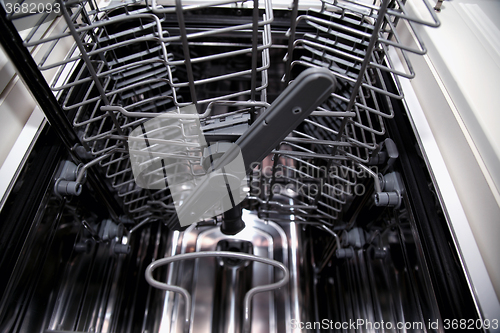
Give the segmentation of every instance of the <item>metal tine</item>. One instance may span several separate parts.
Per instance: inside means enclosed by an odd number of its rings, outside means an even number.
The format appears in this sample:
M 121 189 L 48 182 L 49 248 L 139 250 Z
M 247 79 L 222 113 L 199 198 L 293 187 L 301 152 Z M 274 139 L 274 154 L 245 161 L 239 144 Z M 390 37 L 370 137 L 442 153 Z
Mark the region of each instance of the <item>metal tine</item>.
M 380 44 L 389 46 L 393 46 L 397 48 L 421 55 L 425 54 L 427 51 L 421 39 L 417 33 L 417 48 L 407 46 L 401 43 L 401 40 L 391 19 L 392 14 L 386 13 L 385 16 L 385 20 L 384 24 L 389 27 L 389 31 L 384 32 L 390 36 L 394 36 L 395 41 L 383 37 L 381 33 L 379 37 Z M 344 16 L 339 14 L 334 10 L 343 10 L 347 7 L 343 7 L 339 2 L 335 5 L 326 2 L 324 2 L 334 8 L 323 7 L 323 11 L 318 12 L 313 9 L 308 12 L 313 13 L 329 15 L 338 19 L 349 20 L 343 17 Z M 320 19 L 313 21 L 319 24 L 323 23 L 330 26 L 336 27 L 343 26 L 336 23 Z M 349 31 L 355 34 L 357 34 L 361 37 L 368 37 L 369 33 L 361 32 L 356 33 L 356 29 L 354 29 Z M 412 21 L 409 21 L 410 27 L 414 33 L 415 31 L 415 27 Z M 373 24 L 364 22 L 372 28 L 373 28 Z M 378 18 L 378 14 L 371 17 L 374 19 Z M 326 32 L 332 32 L 329 28 L 328 30 L 323 30 Z M 400 16 L 395 16 L 402 19 L 407 19 Z M 350 11 L 354 14 L 357 14 L 353 11 Z
M 234 0 L 221 0 L 217 1 L 210 1 L 203 4 L 191 6 L 182 6 L 182 10 L 183 12 L 205 8 L 235 3 Z M 265 16 L 263 20 L 258 22 L 258 26 L 263 26 L 272 23 L 274 19 L 274 15 L 272 9 L 272 5 L 271 0 L 265 0 L 264 2 Z M 168 13 L 175 13 L 176 9 L 173 7 L 157 7 L 156 0 L 152 0 L 151 9 L 153 13 L 161 14 Z M 229 29 L 228 31 L 236 30 L 251 29 L 254 24 L 247 24 L 237 25 L 232 27 L 219 29 L 214 29 L 212 33 L 217 33 L 224 32 Z M 250 0 L 245 0 L 241 1 L 236 1 L 243 3 Z
M 83 11 L 83 7 L 78 7 L 76 11 L 71 16 L 71 23 L 75 29 L 76 32 L 85 36 L 85 33 L 101 28 L 103 28 L 108 25 L 112 25 L 124 21 L 129 21 L 137 19 L 143 19 L 148 18 L 153 20 L 152 24 L 156 24 L 157 27 L 161 27 L 161 19 L 155 15 L 146 13 L 134 13 L 133 15 L 125 14 L 114 16 L 105 20 L 102 19 L 108 16 L 105 15 L 95 22 L 90 22 L 84 25 L 80 24 L 76 27 L 76 22 Z M 68 32 L 63 32 L 40 39 L 27 42 L 24 45 L 28 47 L 45 43 L 52 41 L 56 41 L 66 37 L 70 37 L 72 33 Z M 123 31 L 122 34 L 131 34 L 135 28 Z M 107 38 L 103 38 L 99 41 L 105 41 L 113 36 L 109 36 L 108 35 Z M 157 33 L 158 37 L 162 36 Z M 146 30 L 145 28 L 140 30 Z
M 368 71 L 386 71 L 395 75 L 406 74 L 388 69 L 378 63 L 375 53 L 379 31 L 382 25 L 383 13 L 386 9 L 386 2 L 375 25 L 367 25 L 364 31 L 318 17 L 314 16 L 314 12 L 292 19 L 293 25 L 288 32 L 295 34 L 293 41 L 289 43 L 289 49 L 285 60 L 290 61 L 290 65 L 287 69 L 287 78 L 294 65 L 299 65 L 309 67 L 328 67 L 342 81 L 352 85 L 349 92 L 349 96 L 344 97 L 335 93 L 331 95 L 334 101 L 339 101 L 347 104 L 342 110 L 355 112 L 356 116 L 352 118 L 342 117 L 336 129 L 319 123 L 309 118 L 304 121 L 304 129 L 308 129 L 309 138 L 293 140 L 298 144 L 288 142 L 295 151 L 287 154 L 295 159 L 302 159 L 302 165 L 313 165 L 303 160 L 305 158 L 322 158 L 328 160 L 326 156 L 318 154 L 314 155 L 312 150 L 306 148 L 298 143 L 315 146 L 311 137 L 319 140 L 326 145 L 330 142 L 349 142 L 351 145 L 337 144 L 330 144 L 332 160 L 341 163 L 348 163 L 352 161 L 367 163 L 370 157 L 368 151 L 362 159 L 358 143 L 367 148 L 376 149 L 376 136 L 384 133 L 375 129 L 371 114 L 378 120 L 379 127 L 384 131 L 381 118 L 393 116 L 381 113 L 375 94 L 383 94 L 395 98 L 403 98 L 377 86 L 371 80 Z M 339 197 L 351 195 L 343 187 L 338 191 L 332 194 L 322 193 L 322 199 L 318 203 L 317 213 L 342 212 L 342 206 L 347 202 Z M 336 190 L 335 185 L 347 184 L 352 185 L 356 183 L 356 179 L 351 179 L 348 174 L 337 176 L 327 180 L 334 183 L 324 186 L 328 190 Z M 300 38 L 295 27 L 300 20 L 305 20 L 319 32 L 315 35 L 307 34 Z M 300 44 L 313 55 L 309 58 L 303 55 L 299 60 L 293 60 L 293 51 Z M 350 47 L 341 47 L 337 37 L 345 38 L 353 43 Z M 319 131 L 324 132 L 328 140 L 318 137 Z M 367 96 L 376 104 L 369 107 Z M 330 65 L 334 63 L 340 64 L 334 70 Z M 368 137 L 373 145 L 366 145 Z M 337 35 L 331 29 L 336 29 L 341 34 Z M 337 203 L 328 204 L 324 200 Z M 368 95 L 363 94 L 366 88 Z M 343 11 L 341 19 L 345 19 Z M 367 14 L 373 15 L 373 10 Z M 279 152 L 286 155 L 286 151 Z M 321 31 L 327 34 L 322 36 Z M 358 136 L 356 128 L 360 131 Z M 361 16 L 361 21 L 366 16 Z M 323 205 L 323 209 L 318 208 Z M 366 115 L 362 116 L 363 111 Z
M 77 28 L 77 32 L 82 32 L 87 31 L 96 27 L 104 27 L 107 25 L 123 20 L 128 20 L 132 18 L 129 17 L 115 17 L 106 21 L 102 21 L 86 26 Z M 120 46 L 127 45 L 128 41 L 118 45 L 113 45 L 103 48 L 98 48 L 96 49 L 94 44 L 94 49 L 90 51 L 95 53 L 88 53 L 91 55 L 111 50 Z M 264 49 L 270 46 L 269 41 L 271 40 L 269 36 L 267 36 L 270 32 L 269 26 L 265 26 L 264 36 L 263 37 L 266 43 L 263 47 L 259 47 L 259 50 Z M 132 19 L 137 19 L 152 18 L 156 20 L 156 18 L 147 14 L 135 14 Z M 88 99 L 81 104 L 77 104 L 76 107 L 82 106 L 86 103 L 91 103 L 96 102 L 96 99 Z M 268 68 L 269 64 L 269 61 L 263 61 L 264 67 L 258 68 L 258 71 L 262 71 Z M 77 59 L 77 57 L 67 59 L 59 64 L 55 65 L 62 65 L 69 62 L 73 61 Z M 100 39 L 103 40 L 110 39 L 116 36 L 108 36 Z M 68 35 L 67 33 L 62 35 L 57 36 L 54 39 L 63 37 Z M 101 75 L 97 77 L 103 77 L 111 71 L 107 71 Z M 264 86 L 259 88 L 255 90 L 261 91 L 266 88 Z M 229 78 L 229 76 L 223 76 L 218 79 L 225 79 Z M 205 83 L 213 81 L 213 78 L 204 82 L 200 83 Z M 200 60 L 210 60 L 213 58 L 205 58 Z M 237 93 L 229 97 L 238 97 Z M 215 55 L 215 57 L 221 57 L 225 55 Z M 245 76 L 246 72 L 238 73 Z M 227 56 L 232 56 L 232 53 L 228 53 Z M 76 83 L 72 83 L 72 86 L 78 84 Z M 157 30 L 161 31 L 164 30 L 160 28 Z M 263 77 L 265 78 L 266 74 L 264 72 Z M 61 89 L 65 88 L 65 86 L 58 88 Z M 130 32 L 124 32 L 121 34 L 127 33 L 131 33 Z M 38 41 L 39 43 L 47 41 Z M 172 85 L 177 86 L 174 82 Z M 137 40 L 133 41 L 137 43 Z M 264 60 L 266 58 L 263 56 Z M 268 54 L 268 51 L 265 53 Z M 271 20 L 264 18 L 267 20 Z M 83 81 L 86 82 L 87 80 Z M 161 32 L 160 35 L 161 38 Z
M 308 67 L 325 67 L 330 68 L 331 64 L 325 61 L 320 61 L 317 59 L 314 60 L 303 55 L 300 60 L 296 60 L 291 62 L 291 68 L 297 65 Z M 372 85 L 367 84 L 366 82 L 362 82 L 361 85 L 362 87 L 371 89 L 378 93 L 389 96 L 389 97 L 397 99 L 402 99 L 404 96 L 400 93 L 396 94 Z M 333 75 L 340 79 L 354 84 L 357 79 L 352 78 L 344 74 L 335 71 L 331 71 Z M 338 98 L 342 98 L 345 100 L 349 100 L 349 99 L 338 95 L 337 94 Z
M 290 156 L 290 158 L 300 163 L 304 164 L 309 168 L 316 170 L 320 170 L 322 169 L 318 167 L 313 164 L 306 161 L 302 159 L 292 156 Z M 337 175 L 333 175 L 331 178 L 352 186 L 356 185 L 356 183 L 352 182 L 345 178 L 343 178 Z M 284 168 L 289 170 L 292 172 L 296 172 L 303 176 L 307 176 L 310 178 L 316 178 L 314 177 L 301 171 L 300 168 L 298 169 L 287 166 L 283 166 Z M 347 173 L 351 172 L 355 172 L 351 169 L 350 169 L 346 166 L 344 166 L 340 165 L 341 169 L 346 169 Z M 327 185 L 327 183 L 324 184 Z
M 85 27 L 81 27 L 76 30 L 80 31 L 86 31 L 93 28 L 108 25 L 115 22 L 131 18 L 127 17 L 120 17 L 118 18 L 114 18 L 103 22 L 99 22 Z M 106 51 L 110 51 L 119 47 L 127 45 L 132 42 L 127 41 L 101 48 L 95 48 L 89 52 L 89 55 L 99 54 Z M 196 82 L 198 84 L 207 83 L 219 80 L 223 80 L 240 75 L 246 75 L 247 71 L 238 73 L 208 79 L 208 80 Z M 207 61 L 226 56 L 233 56 L 236 52 L 232 52 L 225 54 L 216 54 L 211 57 L 207 57 L 195 60 L 196 61 Z M 266 26 L 264 33 L 264 37 L 263 37 L 267 44 L 259 48 L 259 50 L 268 48 L 270 45 L 269 41 L 271 40 L 269 36 L 266 36 L 270 33 L 270 29 Z M 147 14 L 137 14 L 132 18 L 135 19 L 152 18 L 158 20 L 154 17 Z M 57 64 L 53 64 L 53 66 L 62 65 L 71 61 L 75 61 L 80 57 L 76 57 L 67 59 L 63 62 Z M 259 72 L 267 69 L 269 65 L 269 61 L 264 61 L 264 66 L 257 69 Z M 140 37 L 143 39 L 134 39 L 134 43 L 141 41 L 146 41 L 150 39 L 150 37 Z M 92 103 L 96 101 L 96 99 L 93 99 L 84 101 L 81 105 L 85 103 Z M 182 84 L 178 84 L 172 83 L 172 86 L 177 87 L 182 87 Z M 243 94 L 234 94 L 231 96 L 223 96 L 226 97 L 236 97 Z M 241 53 L 251 51 L 251 49 L 247 50 L 235 51 Z M 259 91 L 263 90 L 265 86 L 255 89 Z M 156 22 L 159 27 L 160 25 L 157 20 Z M 160 31 L 163 29 L 159 28 L 157 29 Z M 170 74 L 169 77 L 173 77 Z M 106 73 L 101 76 L 104 76 Z
M 62 0 L 58 0 L 61 6 L 61 10 L 65 19 L 69 29 L 81 53 L 82 60 L 83 60 L 87 67 L 91 76 L 93 77 L 96 89 L 98 90 L 101 97 L 103 103 L 107 105 L 110 103 L 105 93 L 104 89 L 100 80 L 96 75 L 95 69 L 82 41 L 74 25 L 71 17 L 68 12 L 65 4 Z M 121 135 L 124 134 L 116 118 L 113 113 L 109 112 L 109 116 L 112 121 L 113 122 L 117 132 Z
M 432 18 L 432 21 L 426 21 L 416 17 L 409 16 L 405 8 L 404 3 L 400 0 L 396 0 L 398 7 L 396 8 L 387 8 L 387 14 L 393 16 L 412 22 L 422 25 L 433 27 L 438 27 L 440 23 L 435 12 L 433 8 L 427 0 L 420 0 L 425 6 L 428 12 Z M 344 0 L 345 2 L 361 7 L 365 8 L 372 13 L 378 12 L 380 10 L 380 6 L 375 5 L 357 0 Z M 337 0 L 321 0 L 322 2 L 339 7 L 351 10 L 353 8 L 347 7 Z
M 413 77 L 413 71 L 404 51 L 402 49 L 403 56 L 407 63 L 407 66 L 410 71 L 410 74 L 394 71 L 391 67 L 391 62 L 389 68 L 378 64 L 377 61 L 371 63 L 370 65 L 382 70 L 386 70 L 395 74 L 408 77 Z M 303 16 L 301 17 L 296 19 L 298 20 L 308 18 L 317 22 L 332 26 L 336 26 L 334 22 L 332 22 L 318 18 L 307 16 Z M 327 46 L 322 45 L 317 43 L 312 45 L 318 48 L 323 50 L 327 49 L 329 50 Z M 356 32 L 355 29 L 350 31 L 361 36 L 362 37 L 368 37 L 364 33 L 357 31 Z M 354 60 L 359 60 L 356 56 L 350 55 L 346 55 Z M 389 24 L 392 30 L 394 30 L 394 25 L 389 20 Z M 387 52 L 386 46 L 381 43 L 381 47 Z M 304 41 L 299 39 L 294 43 L 296 46 L 299 41 L 301 42 Z M 345 30 L 342 25 L 338 25 L 337 27 Z M 323 10 L 323 13 L 330 13 L 327 11 Z M 348 76 L 342 78 L 349 80 Z M 399 36 L 395 36 L 398 41 Z M 346 56 L 345 52 L 341 55 Z M 339 5 L 335 1 L 335 5 Z M 336 51 L 338 55 L 340 51 Z M 420 50 L 416 51 L 420 53 Z M 387 60 L 390 62 L 390 59 Z
M 262 52 L 262 65 L 256 68 L 256 73 L 260 72 L 262 77 L 260 86 L 257 86 L 253 89 L 232 93 L 214 98 L 210 98 L 198 101 L 199 104 L 206 104 L 214 101 L 232 99 L 242 96 L 249 96 L 251 100 L 256 100 L 250 96 L 252 92 L 263 92 L 267 86 L 267 70 L 270 66 L 269 57 L 269 48 L 272 46 L 270 34 L 271 32 L 270 27 L 265 26 L 262 35 L 264 44 L 257 47 L 257 51 Z M 247 70 L 225 74 L 193 81 L 194 86 L 199 86 L 205 84 L 246 76 L 252 73 L 252 69 L 250 68 Z M 242 54 L 253 53 L 252 48 L 245 48 L 245 49 L 210 55 L 204 57 L 191 59 L 192 64 L 224 58 Z M 171 85 L 174 87 L 185 87 L 190 85 L 189 81 Z M 173 61 L 171 65 L 178 65 L 185 64 L 185 60 L 181 60 L 177 61 Z M 265 101 L 265 96 L 260 99 Z
M 293 209 L 295 214 L 296 210 L 309 210 L 309 212 L 304 211 L 303 213 L 306 214 L 311 214 L 310 210 L 314 210 L 318 208 L 316 206 L 312 206 L 308 204 L 297 201 L 297 204 L 285 204 L 279 201 L 265 200 L 261 198 L 253 196 L 249 196 L 251 197 L 247 197 L 251 200 L 254 200 L 260 203 L 273 208 L 276 209 L 286 209 L 289 213 L 290 209 Z M 265 210 L 261 210 L 262 213 Z

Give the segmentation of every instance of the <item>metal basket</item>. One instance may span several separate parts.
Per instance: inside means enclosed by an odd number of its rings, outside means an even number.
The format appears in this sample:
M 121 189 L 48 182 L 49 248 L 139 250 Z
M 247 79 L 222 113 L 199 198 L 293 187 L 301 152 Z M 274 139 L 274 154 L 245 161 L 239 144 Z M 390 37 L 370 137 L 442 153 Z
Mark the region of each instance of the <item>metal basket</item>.
M 130 132 L 151 118 L 167 112 L 182 118 L 179 108 L 194 104 L 204 127 L 234 115 L 249 115 L 239 123 L 248 123 L 253 119 L 256 109 L 267 107 L 268 70 L 272 45 L 271 24 L 274 18 L 271 1 L 209 1 L 200 5 L 185 5 L 179 0 L 169 4 L 125 2 L 100 8 L 95 0 L 62 2 L 58 0 L 60 13 L 29 14 L 11 13 L 6 17 L 19 27 L 28 19 L 36 23 L 23 37 L 24 44 L 47 79 L 53 77 L 49 86 L 77 135 L 85 152 L 81 156 L 88 166 L 97 164 L 109 190 L 117 197 L 128 215 L 138 224 L 156 220 L 170 221 L 175 209 L 169 188 L 154 190 L 142 188 L 135 182 L 127 148 L 127 139 Z M 338 89 L 309 117 L 251 174 L 249 195 L 250 203 L 264 218 L 314 220 L 330 225 L 342 218 L 343 209 L 352 199 L 357 184 L 378 176 L 367 167 L 385 135 L 384 121 L 393 117 L 390 99 L 403 99 L 397 76 L 414 77 L 406 52 L 425 54 L 425 49 L 415 29 L 416 24 L 435 26 L 440 25 L 427 0 L 422 0 L 432 17 L 429 22 L 408 16 L 402 0 L 390 0 L 372 3 L 357 1 L 321 1 L 319 7 L 298 15 L 298 0 L 294 0 L 283 81 L 289 82 L 304 69 L 310 67 L 326 67 L 337 77 Z M 410 26 L 417 37 L 418 48 L 402 44 L 395 27 L 403 22 Z M 409 73 L 396 71 L 388 55 L 391 48 L 397 48 Z M 201 164 L 202 148 L 192 149 L 186 165 L 193 173 L 193 166 Z M 58 57 L 57 53 L 63 44 L 71 45 L 65 57 Z M 274 184 L 285 184 L 279 192 L 273 192 Z M 387 86 L 387 78 L 393 78 L 394 85 Z
M 129 132 L 151 117 L 164 112 L 175 111 L 184 105 L 195 104 L 198 110 L 208 115 L 220 105 L 238 110 L 237 101 L 256 101 L 266 105 L 267 69 L 270 65 L 269 50 L 271 43 L 270 27 L 273 17 L 270 0 L 263 2 L 262 16 L 256 3 L 243 1 L 211 1 L 199 6 L 187 6 L 178 1 L 169 6 L 160 6 L 154 1 L 143 6 L 131 1 L 101 8 L 95 1 L 58 2 L 62 16 L 56 17 L 52 14 L 25 15 L 21 13 L 13 13 L 7 17 L 16 25 L 20 26 L 23 20 L 29 19 L 37 23 L 24 38 L 24 45 L 33 54 L 39 70 L 48 77 L 54 75 L 50 87 L 78 135 L 84 148 L 89 152 L 90 164 L 98 163 L 111 191 L 117 195 L 129 215 L 138 222 L 147 219 L 165 219 L 175 211 L 168 189 L 155 191 L 140 188 L 134 181 L 126 144 Z M 63 60 L 55 54 L 66 43 L 72 46 Z M 100 109 L 111 106 L 119 107 L 113 111 Z M 218 27 L 212 28 L 214 21 Z
M 317 220 L 330 225 L 341 217 L 344 207 L 356 195 L 355 191 L 366 191 L 356 185 L 366 183 L 366 178 L 374 178 L 377 183 L 377 175 L 369 168 L 372 156 L 376 155 L 386 132 L 384 121 L 394 117 L 391 104 L 392 99 L 403 99 L 398 77 L 413 78 L 414 74 L 407 52 L 425 54 L 426 50 L 416 30 L 416 25 L 439 26 L 439 22 L 432 7 L 426 0 L 421 1 L 429 13 L 429 21 L 409 16 L 402 1 L 381 1 L 369 2 L 349 0 L 345 1 L 322 0 L 320 9 L 310 9 L 304 14 L 298 15 L 299 0 L 295 0 L 293 6 L 292 25 L 286 34 L 289 38 L 288 51 L 284 59 L 287 66 L 283 80 L 289 83 L 303 68 L 314 67 L 328 68 L 336 76 L 339 87 L 324 104 L 306 120 L 300 130 L 296 130 L 283 142 L 290 148 L 276 153 L 271 159 L 275 161 L 267 181 L 255 185 L 260 191 L 269 188 L 270 195 L 257 198 L 264 208 L 260 210 L 262 217 L 278 218 L 287 214 L 304 221 Z M 299 195 L 290 188 L 277 194 L 283 197 L 280 203 L 273 199 L 272 187 L 278 178 L 287 178 L 281 171 L 277 172 L 276 168 L 281 165 L 290 170 L 292 176 L 288 180 L 303 189 L 305 184 L 297 179 L 314 181 L 318 184 L 314 197 L 306 193 Z M 396 30 L 396 24 L 408 24 L 418 43 L 417 48 L 403 44 Z M 394 48 L 400 55 L 408 72 L 398 71 L 394 66 L 388 54 Z M 394 86 L 388 86 L 388 76 L 394 82 Z

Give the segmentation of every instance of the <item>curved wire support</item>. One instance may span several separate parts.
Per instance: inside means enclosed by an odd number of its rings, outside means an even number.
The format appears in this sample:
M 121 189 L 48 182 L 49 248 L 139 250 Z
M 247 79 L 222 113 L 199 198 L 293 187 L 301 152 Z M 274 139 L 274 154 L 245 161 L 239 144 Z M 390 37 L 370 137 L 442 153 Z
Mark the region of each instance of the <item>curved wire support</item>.
M 206 118 L 211 115 L 213 107 L 216 105 L 232 106 L 237 107 L 256 107 L 267 108 L 270 104 L 266 102 L 256 101 L 226 101 L 224 100 L 220 101 L 210 102 L 206 110 L 203 114 L 185 114 L 173 112 L 156 113 L 140 112 L 132 112 L 120 106 L 111 105 L 109 106 L 102 106 L 101 109 L 103 111 L 116 111 L 122 113 L 125 117 L 140 118 L 153 118 L 157 117 L 161 115 L 165 119 L 202 119 Z
M 194 10 L 215 6 L 226 5 L 235 3 L 235 0 L 222 0 L 220 1 L 209 1 L 204 4 L 187 6 L 182 6 L 182 12 Z M 272 23 L 274 20 L 274 15 L 272 9 L 272 4 L 271 0 L 264 0 L 265 8 L 264 6 L 266 16 L 263 21 L 259 21 L 257 25 L 262 26 Z M 252 22 L 247 24 L 242 24 L 227 28 L 216 29 L 212 32 L 208 31 L 200 33 L 201 35 L 206 36 L 214 33 L 248 29 L 248 28 L 252 28 Z M 176 11 L 175 7 L 163 7 L 157 4 L 157 0 L 153 0 L 151 4 L 151 8 L 153 12 L 157 14 L 169 13 L 173 13 Z M 242 2 L 246 2 L 246 0 Z
M 380 180 L 377 174 L 369 168 L 362 164 L 358 163 L 357 164 L 357 165 L 371 176 L 374 180 L 374 189 L 376 193 L 380 193 L 382 192 L 382 188 L 380 182 Z
M 177 261 L 195 259 L 209 257 L 216 257 L 235 258 L 245 260 L 250 260 L 259 262 L 276 267 L 282 270 L 284 275 L 281 280 L 267 285 L 254 287 L 247 292 L 244 299 L 244 321 L 243 332 L 250 332 L 250 310 L 252 298 L 255 294 L 280 288 L 288 283 L 289 279 L 289 269 L 280 262 L 270 259 L 248 254 L 222 251 L 206 251 L 204 252 L 197 252 L 180 254 L 170 257 L 164 258 L 154 261 L 146 267 L 145 275 L 146 281 L 153 287 L 168 291 L 179 293 L 185 298 L 185 311 L 186 315 L 184 325 L 184 332 L 189 332 L 191 321 L 191 305 L 192 301 L 191 296 L 187 290 L 181 287 L 169 285 L 165 283 L 155 280 L 152 275 L 154 270 L 159 267 L 164 266 Z

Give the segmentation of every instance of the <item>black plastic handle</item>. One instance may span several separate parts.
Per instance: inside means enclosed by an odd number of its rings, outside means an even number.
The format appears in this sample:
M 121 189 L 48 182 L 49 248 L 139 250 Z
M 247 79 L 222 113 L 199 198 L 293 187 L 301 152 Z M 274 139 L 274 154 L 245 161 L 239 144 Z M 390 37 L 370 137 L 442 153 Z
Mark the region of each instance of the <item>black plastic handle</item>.
M 213 169 L 217 170 L 234 159 L 241 150 L 243 156 L 247 173 L 251 172 L 252 166 L 255 162 L 261 162 L 272 150 L 276 148 L 285 137 L 291 132 L 308 116 L 335 90 L 336 84 L 336 80 L 332 73 L 326 68 L 309 68 L 301 73 L 280 95 L 272 104 L 252 125 L 236 142 L 234 146 L 227 151 L 220 159 L 216 161 Z

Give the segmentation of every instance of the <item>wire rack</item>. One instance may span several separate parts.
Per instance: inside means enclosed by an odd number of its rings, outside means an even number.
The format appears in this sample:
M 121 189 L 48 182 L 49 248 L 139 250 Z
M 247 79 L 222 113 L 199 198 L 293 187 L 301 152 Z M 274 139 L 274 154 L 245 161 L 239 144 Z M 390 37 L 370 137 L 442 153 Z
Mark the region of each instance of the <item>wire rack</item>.
M 211 116 L 217 107 L 233 111 L 240 109 L 247 110 L 250 103 L 255 110 L 255 102 L 266 104 L 267 73 L 271 42 L 270 27 L 273 17 L 270 1 L 264 1 L 259 12 L 258 3 L 243 1 L 218 1 L 206 2 L 202 5 L 184 5 L 179 1 L 169 4 L 126 2 L 100 7 L 96 1 L 59 1 L 52 4 L 53 11 L 40 14 L 13 12 L 7 16 L 19 29 L 27 19 L 36 24 L 23 36 L 24 46 L 30 51 L 39 69 L 47 78 L 52 77 L 50 87 L 77 133 L 86 152 L 85 156 L 93 165 L 98 163 L 110 189 L 119 199 L 128 214 L 137 222 L 154 219 L 165 219 L 175 211 L 169 189 L 149 190 L 138 187 L 134 180 L 127 147 L 128 133 L 152 117 L 165 112 L 179 112 L 180 107 L 192 104 L 206 117 Z M 69 51 L 63 58 L 59 55 L 62 45 L 69 45 Z M 243 109 L 236 101 L 247 101 Z M 24 2 L 18 0 L 19 9 Z
M 261 205 L 261 217 L 282 218 L 292 213 L 292 218 L 303 221 L 318 220 L 328 225 L 341 219 L 345 206 L 351 202 L 356 195 L 363 195 L 367 190 L 364 186 L 369 178 L 377 178 L 377 167 L 370 167 L 371 159 L 380 149 L 380 144 L 386 132 L 383 122 L 394 117 L 391 104 L 393 99 L 403 99 L 398 77 L 413 78 L 415 74 L 407 53 L 425 54 L 426 50 L 416 29 L 418 25 L 437 27 L 439 23 L 433 9 L 426 0 L 420 1 L 428 13 L 428 20 L 410 16 L 402 1 L 381 1 L 367 2 L 351 0 L 342 1 L 332 0 L 322 0 L 320 8 L 310 9 L 299 16 L 297 10 L 293 10 L 292 25 L 286 34 L 289 38 L 288 51 L 284 58 L 286 70 L 282 81 L 289 82 L 306 67 L 326 67 L 336 76 L 339 87 L 323 105 L 283 142 L 287 148 L 276 152 L 270 161 L 254 174 L 254 197 Z M 397 24 L 407 24 L 417 41 L 417 46 L 404 45 L 396 29 Z M 403 72 L 395 69 L 389 54 L 392 48 L 399 54 L 407 71 Z M 273 192 L 273 186 L 282 181 L 295 185 L 287 188 L 279 187 Z M 298 8 L 299 2 L 294 0 L 293 8 Z M 270 170 L 266 176 L 264 170 L 267 166 Z M 272 200 L 277 196 L 281 200 Z
M 294 67 L 328 67 L 339 81 L 340 87 L 322 107 L 320 111 L 352 111 L 356 115 L 339 119 L 335 115 L 321 119 L 316 117 L 306 127 L 306 132 L 313 132 L 315 127 L 324 136 L 351 143 L 348 149 L 335 149 L 334 151 L 366 164 L 369 159 L 369 150 L 375 150 L 377 146 L 376 137 L 386 134 L 383 120 L 394 117 L 391 107 L 391 99 L 402 99 L 403 95 L 400 89 L 398 77 L 413 78 L 415 74 L 406 53 L 425 54 L 426 50 L 415 28 L 416 23 L 435 27 L 439 25 L 433 9 L 427 1 L 422 1 L 429 13 L 431 21 L 425 21 L 409 16 L 401 1 L 383 1 L 376 5 L 353 1 L 322 1 L 321 10 L 310 9 L 306 14 L 296 17 L 295 24 L 288 32 L 290 39 L 287 57 L 287 72 L 285 78 L 290 79 Z M 396 24 L 408 24 L 418 41 L 418 48 L 408 46 L 402 43 L 396 29 Z M 396 49 L 401 55 L 408 72 L 396 71 L 389 56 L 390 48 Z M 302 20 L 316 32 L 301 33 L 297 28 Z M 383 74 L 389 74 L 394 78 L 395 87 L 388 87 Z M 380 106 L 382 98 L 390 106 L 385 112 Z M 300 55 L 295 56 L 296 50 L 301 47 Z M 324 126 L 329 127 L 330 131 L 325 130 Z M 354 151 L 351 147 L 359 148 Z
M 179 0 L 172 2 L 121 2 L 100 7 L 96 1 L 57 1 L 51 5 L 61 10 L 36 14 L 13 12 L 6 17 L 20 29 L 27 19 L 37 23 L 22 33 L 24 45 L 32 55 L 38 67 L 50 83 L 50 87 L 76 132 L 85 151 L 82 155 L 91 164 L 98 164 L 109 189 L 119 200 L 130 217 L 138 224 L 156 220 L 170 221 L 175 208 L 168 186 L 158 190 L 142 188 L 135 182 L 126 140 L 131 131 L 157 115 L 165 113 L 182 118 L 180 108 L 193 104 L 204 126 L 229 115 L 254 114 L 255 110 L 267 107 L 268 72 L 272 45 L 271 24 L 274 18 L 271 1 L 209 1 L 194 5 L 185 5 Z M 299 0 L 294 0 L 283 79 L 287 83 L 308 67 L 326 67 L 337 77 L 338 89 L 275 149 L 250 176 L 249 202 L 264 218 L 314 220 L 330 225 L 341 218 L 345 207 L 362 188 L 356 186 L 377 175 L 368 168 L 372 156 L 377 153 L 385 134 L 384 121 L 393 117 L 391 99 L 403 99 L 398 76 L 410 78 L 415 75 L 406 53 L 424 54 L 426 51 L 416 30 L 417 25 L 439 26 L 432 8 L 426 0 L 420 0 L 429 13 L 429 21 L 409 16 L 401 0 L 387 0 L 373 2 L 322 0 L 317 8 L 298 14 Z M 397 24 L 408 24 L 417 39 L 417 48 L 403 44 L 396 29 Z M 191 150 L 186 166 L 193 175 L 201 163 L 202 147 Z M 396 71 L 388 55 L 391 49 L 397 50 L 405 64 L 406 72 Z M 172 131 L 169 126 L 146 131 L 144 135 L 154 137 L 154 131 Z M 59 54 L 64 44 L 69 51 L 63 56 Z M 21 8 L 23 0 L 16 2 Z

